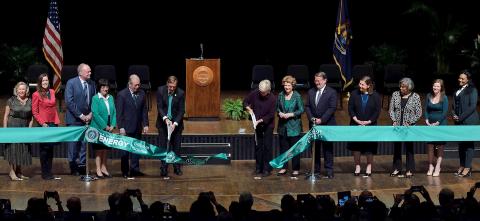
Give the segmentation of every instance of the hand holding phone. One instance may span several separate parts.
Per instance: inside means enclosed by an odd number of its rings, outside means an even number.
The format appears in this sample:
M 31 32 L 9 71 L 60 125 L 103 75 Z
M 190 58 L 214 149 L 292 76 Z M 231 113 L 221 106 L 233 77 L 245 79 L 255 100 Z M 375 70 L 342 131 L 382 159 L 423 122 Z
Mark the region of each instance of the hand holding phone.
M 351 197 L 351 192 L 349 191 L 341 191 L 343 192 L 338 192 L 337 194 L 338 198 L 338 202 L 339 206 L 343 206 L 347 200 L 348 201 Z

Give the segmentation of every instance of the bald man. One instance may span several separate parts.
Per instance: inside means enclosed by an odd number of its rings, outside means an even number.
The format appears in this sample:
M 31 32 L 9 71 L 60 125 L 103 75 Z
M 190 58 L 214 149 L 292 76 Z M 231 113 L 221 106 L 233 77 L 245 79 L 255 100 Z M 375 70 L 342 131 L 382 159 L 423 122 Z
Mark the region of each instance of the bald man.
M 145 97 L 145 92 L 140 89 L 140 79 L 137 75 L 133 74 L 129 78 L 128 87 L 122 90 L 118 93 L 116 102 L 117 118 L 117 124 L 121 135 L 127 136 L 138 139 L 141 139 L 141 135 L 148 132 L 148 112 Z M 123 151 L 121 159 L 121 164 L 122 176 L 125 178 L 139 176 L 145 175 L 139 170 L 139 155 Z M 129 157 L 131 161 L 129 166 Z

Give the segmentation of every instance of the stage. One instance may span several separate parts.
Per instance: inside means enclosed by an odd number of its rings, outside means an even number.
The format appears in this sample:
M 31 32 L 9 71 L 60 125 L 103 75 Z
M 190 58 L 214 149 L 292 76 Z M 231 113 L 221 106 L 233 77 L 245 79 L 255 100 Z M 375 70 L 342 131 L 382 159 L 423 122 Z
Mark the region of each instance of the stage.
M 140 168 L 147 176 L 129 180 L 122 178 L 120 172 L 120 164 L 117 151 L 111 151 L 108 167 L 114 178 L 98 180 L 90 183 L 81 182 L 78 177 L 69 175 L 65 144 L 55 150 L 54 174 L 61 176 L 62 180 L 45 181 L 41 179 L 37 144 L 33 147 L 34 165 L 23 170 L 31 179 L 23 181 L 11 181 L 8 177 L 8 163 L 3 160 L 0 161 L 0 198 L 11 198 L 13 208 L 22 210 L 26 209 L 27 199 L 34 196 L 41 197 L 45 190 L 58 190 L 65 207 L 67 197 L 76 196 L 81 197 L 83 210 L 88 211 L 100 211 L 108 208 L 107 198 L 112 192 L 138 188 L 142 190 L 144 200 L 148 205 L 158 200 L 176 205 L 179 211 L 188 211 L 192 202 L 197 198 L 198 193 L 205 191 L 213 191 L 221 204 L 228 208 L 231 201 L 237 200 L 240 192 L 249 190 L 255 196 L 254 208 L 258 210 L 279 209 L 281 197 L 286 193 L 297 194 L 301 193 L 330 194 L 335 200 L 337 191 L 351 190 L 353 195 L 358 195 L 360 191 L 368 189 L 389 206 L 393 203 L 392 194 L 401 193 L 412 185 L 425 185 L 433 200 L 438 204 L 438 192 L 443 188 L 447 187 L 453 190 L 458 198 L 465 196 L 467 191 L 480 177 L 475 168 L 480 168 L 480 163 L 474 158 L 474 175 L 468 178 L 457 178 L 453 174 L 458 165 L 456 143 L 448 143 L 452 150 L 445 155 L 452 157 L 443 161 L 442 173 L 440 177 L 429 177 L 425 175 L 427 168 L 426 156 L 424 152 L 424 144 L 419 142 L 415 143 L 416 159 L 416 173 L 412 179 L 390 177 L 392 157 L 391 143 L 380 143 L 379 148 L 379 156 L 375 157 L 372 178 L 353 177 L 354 164 L 350 152 L 345 149 L 345 142 L 334 144 L 335 164 L 335 178 L 331 180 L 319 180 L 313 183 L 305 179 L 303 174 L 296 179 L 285 176 L 278 177 L 274 174 L 261 180 L 255 180 L 251 174 L 254 168 L 253 153 L 253 129 L 249 120 L 235 121 L 226 119 L 222 114 L 219 121 L 185 121 L 185 126 L 183 142 L 194 143 L 231 143 L 232 163 L 223 165 L 212 165 L 184 166 L 184 176 L 176 176 L 170 171 L 172 176 L 170 180 L 163 180 L 160 176 L 160 161 L 151 159 L 142 159 Z M 155 97 L 152 95 L 152 107 L 149 113 L 150 131 L 144 138 L 148 142 L 157 143 L 158 134 L 154 125 L 157 117 Z M 336 110 L 336 118 L 339 125 L 349 125 L 347 98 L 342 98 L 343 108 Z M 228 98 L 244 98 L 249 91 L 223 91 L 221 95 L 221 100 Z M 385 103 L 380 116 L 379 125 L 390 125 Z M 310 153 L 304 153 L 301 168 L 302 173 L 310 168 Z M 309 130 L 305 113 L 302 117 L 304 133 Z M 279 155 L 277 140 L 275 141 L 273 155 Z M 7 96 L 0 99 L 0 105 L 4 107 Z M 134 208 L 139 209 L 138 203 L 134 200 Z M 60 113 L 63 126 L 64 111 Z M 89 164 L 92 169 L 94 164 L 92 159 Z M 4 108 L 0 110 L 3 117 Z M 51 201 L 52 208 L 57 209 Z M 423 125 L 423 119 L 418 122 Z M 306 99 L 305 92 L 301 92 Z M 63 103 L 61 110 L 65 108 Z
M 278 176 L 274 174 L 261 180 L 255 180 L 251 174 L 255 164 L 253 160 L 238 160 L 232 161 L 231 165 L 218 165 L 184 166 L 184 176 L 175 176 L 170 167 L 171 180 L 163 180 L 160 176 L 159 161 L 153 160 L 141 160 L 141 169 L 148 176 L 127 180 L 121 177 L 119 160 L 110 161 L 108 167 L 114 178 L 98 180 L 88 183 L 79 180 L 78 176 L 68 175 L 68 164 L 66 159 L 59 158 L 55 159 L 53 172 L 63 179 L 46 181 L 41 179 L 38 159 L 34 158 L 34 166 L 24 168 L 24 173 L 32 178 L 24 181 L 11 181 L 8 177 L 8 165 L 6 161 L 0 160 L 0 198 L 9 198 L 12 202 L 12 208 L 24 210 L 30 197 L 42 197 L 45 190 L 55 190 L 59 192 L 64 208 L 69 197 L 76 196 L 82 200 L 82 210 L 87 211 L 100 211 L 108 209 L 107 197 L 115 191 L 121 192 L 128 188 L 134 189 L 139 188 L 142 192 L 144 201 L 149 205 L 158 200 L 175 205 L 179 211 L 188 211 L 192 202 L 196 200 L 199 193 L 205 191 L 213 191 L 218 201 L 227 208 L 232 201 L 236 201 L 240 192 L 249 190 L 254 196 L 254 209 L 261 210 L 280 209 L 280 201 L 282 196 L 287 193 L 295 195 L 301 193 L 328 194 L 336 200 L 336 192 L 350 190 L 354 196 L 366 189 L 370 190 L 389 207 L 393 204 L 393 194 L 401 193 L 412 185 L 424 185 L 437 205 L 438 203 L 438 193 L 443 188 L 449 188 L 453 190 L 456 198 L 465 197 L 470 187 L 480 180 L 480 175 L 474 171 L 473 176 L 468 178 L 457 178 L 453 174 L 458 164 L 458 159 L 445 159 L 443 163 L 440 177 L 426 176 L 427 164 L 425 155 L 416 155 L 416 167 L 418 172 L 411 178 L 393 178 L 389 176 L 392 156 L 376 156 L 372 174 L 370 178 L 357 177 L 353 176 L 354 168 L 351 157 L 335 157 L 335 178 L 330 180 L 321 179 L 313 183 L 305 179 L 303 173 L 296 181 L 288 176 Z M 309 167 L 310 159 L 304 158 L 301 165 L 302 172 Z M 480 168 L 479 160 L 474 160 L 473 168 Z M 139 209 L 138 201 L 133 200 L 135 210 Z M 56 210 L 54 202 L 50 200 L 50 205 Z M 94 166 L 93 160 L 89 166 Z M 478 192 L 475 197 L 480 197 Z

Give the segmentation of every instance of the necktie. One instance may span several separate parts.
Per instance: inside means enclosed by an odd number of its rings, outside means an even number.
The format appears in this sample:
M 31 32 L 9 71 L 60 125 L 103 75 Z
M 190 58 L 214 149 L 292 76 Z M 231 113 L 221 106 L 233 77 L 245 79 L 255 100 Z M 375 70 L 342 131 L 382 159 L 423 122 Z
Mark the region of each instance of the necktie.
M 137 107 L 138 106 L 137 103 L 138 95 L 136 93 L 132 93 L 132 97 L 134 101 L 135 106 Z
M 169 119 L 172 119 L 171 109 L 173 96 L 170 94 L 168 96 L 168 108 L 167 115 Z
M 317 106 L 322 95 L 322 91 L 320 90 L 318 90 L 318 94 L 315 101 L 315 105 Z
M 83 83 L 83 90 L 84 96 L 87 102 L 88 105 L 89 103 L 88 88 L 87 82 L 85 80 Z

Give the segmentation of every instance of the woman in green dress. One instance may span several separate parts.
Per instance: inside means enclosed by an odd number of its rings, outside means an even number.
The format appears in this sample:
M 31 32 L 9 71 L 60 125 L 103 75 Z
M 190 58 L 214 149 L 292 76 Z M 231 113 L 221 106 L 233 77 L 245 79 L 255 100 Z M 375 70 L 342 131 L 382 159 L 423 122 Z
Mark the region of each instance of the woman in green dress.
M 294 89 L 296 83 L 296 79 L 289 74 L 282 79 L 282 84 L 284 88 L 284 91 L 280 92 L 277 99 L 278 124 L 277 131 L 280 142 L 280 152 L 282 153 L 286 151 L 296 143 L 300 138 L 300 134 L 302 131 L 302 125 L 301 116 L 304 111 L 304 104 L 301 95 L 296 91 Z M 295 156 L 292 160 L 292 176 L 295 177 L 299 175 L 300 163 L 300 156 Z M 283 168 L 276 175 L 283 175 L 287 173 L 288 164 L 285 164 Z
M 32 113 L 32 103 L 29 97 L 29 89 L 26 83 L 22 82 L 18 82 L 14 89 L 14 96 L 8 99 L 5 109 L 5 112 L 3 122 L 3 127 L 32 127 L 33 120 Z M 21 171 L 22 166 L 32 165 L 32 160 L 30 146 L 24 143 L 15 143 L 11 144 L 6 144 L 5 147 L 4 157 L 10 163 L 10 170 L 9 175 L 12 181 L 18 181 L 28 179 L 28 177 L 24 176 Z
M 431 126 L 447 125 L 448 102 L 448 98 L 445 94 L 444 82 L 440 79 L 433 80 L 432 92 L 429 93 L 425 102 L 425 111 L 424 109 L 426 125 Z M 444 147 L 447 142 L 428 142 L 427 144 L 428 156 L 429 168 L 426 176 L 434 176 L 436 177 L 440 175 L 441 165 L 442 160 L 444 152 Z M 437 157 L 434 167 L 434 158 Z

